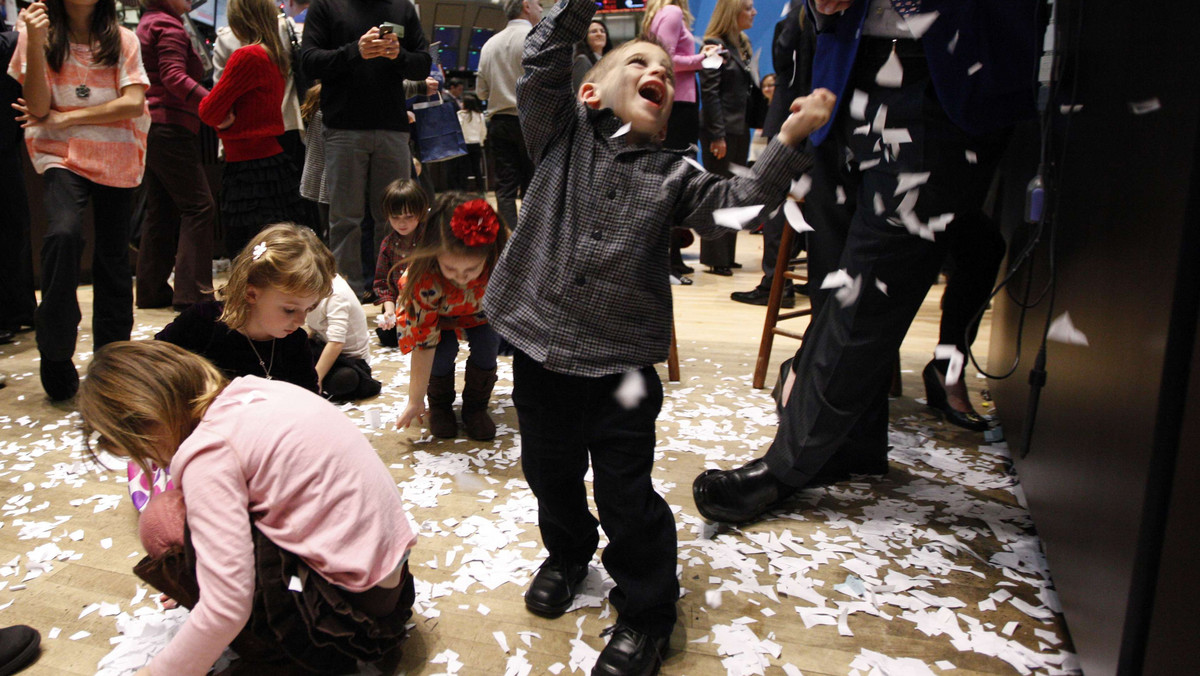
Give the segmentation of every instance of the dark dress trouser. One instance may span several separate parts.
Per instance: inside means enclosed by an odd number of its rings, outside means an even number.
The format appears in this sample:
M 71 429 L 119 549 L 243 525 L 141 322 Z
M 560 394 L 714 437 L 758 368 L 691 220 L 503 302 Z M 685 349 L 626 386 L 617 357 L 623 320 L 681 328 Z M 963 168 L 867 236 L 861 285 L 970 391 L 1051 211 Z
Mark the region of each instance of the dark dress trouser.
M 146 171 L 144 181 L 147 203 L 146 217 L 142 228 L 137 265 L 136 286 L 138 307 L 149 308 L 191 304 L 212 299 L 212 261 L 217 214 L 216 206 L 202 163 L 198 136 L 183 126 L 152 123 L 148 137 Z M 167 283 L 173 269 L 175 273 L 174 290 Z
M 718 161 L 710 152 L 708 142 L 702 141 L 702 158 L 704 167 L 712 173 L 727 177 L 732 176 L 730 169 L 731 164 L 746 166 L 750 145 L 750 134 L 729 134 L 725 135 L 726 147 L 726 155 Z M 700 263 L 715 268 L 727 268 L 732 266 L 735 261 L 735 252 L 738 232 L 732 230 L 716 237 L 701 239 Z
M 676 572 L 677 550 L 674 516 L 664 499 L 655 491 L 651 481 L 656 433 L 656 420 L 663 401 L 662 384 L 653 365 L 640 369 L 648 393 L 635 408 L 626 409 L 613 396 L 625 377 L 624 373 L 592 378 L 563 375 L 550 371 L 519 350 L 513 360 L 514 385 L 513 398 L 520 426 L 522 467 L 525 477 L 538 500 L 540 533 L 551 558 L 568 565 L 587 564 L 598 546 L 597 519 L 589 512 L 584 478 L 591 460 L 594 494 L 600 523 L 608 539 L 601 561 L 616 584 L 609 596 L 623 624 L 655 637 L 669 636 L 675 623 L 679 587 Z
M 533 165 L 524 142 L 519 120 L 517 115 L 495 114 L 488 121 L 487 144 L 492 155 L 496 176 L 495 192 L 499 212 L 510 229 L 516 228 L 518 214 L 516 203 L 517 197 L 523 197 L 533 176 Z
M 893 147 L 880 143 L 879 133 L 853 134 L 863 121 L 850 118 L 848 106 L 842 105 L 828 137 L 817 149 L 812 188 L 806 200 L 806 217 L 816 230 L 810 234 L 809 270 L 813 285 L 814 317 L 793 366 L 798 375 L 775 439 L 765 458 L 773 474 L 790 485 L 803 486 L 836 454 L 841 466 L 848 459 L 876 460 L 887 457 L 887 393 L 895 354 L 944 260 L 947 236 L 940 233 L 932 240 L 910 233 L 896 212 L 906 194 L 895 195 L 899 173 L 930 172 L 929 180 L 920 187 L 914 211 L 923 224 L 946 213 L 970 215 L 979 211 L 1007 134 L 972 137 L 951 122 L 938 103 L 920 47 L 900 50 L 905 82 L 901 88 L 879 88 L 873 78 L 890 54 L 890 41 L 863 40 L 847 91 L 862 90 L 868 94 L 866 120 L 873 120 L 879 105 L 887 105 L 887 129 L 906 128 L 913 141 Z M 861 278 L 857 299 L 843 306 L 832 294 L 837 289 L 817 290 L 826 274 L 844 268 L 852 278 Z M 969 219 L 949 223 L 947 231 L 978 226 Z M 858 163 L 879 159 L 880 163 L 863 171 Z M 881 216 L 876 214 L 876 196 L 884 203 Z M 967 150 L 974 152 L 975 164 L 968 160 Z

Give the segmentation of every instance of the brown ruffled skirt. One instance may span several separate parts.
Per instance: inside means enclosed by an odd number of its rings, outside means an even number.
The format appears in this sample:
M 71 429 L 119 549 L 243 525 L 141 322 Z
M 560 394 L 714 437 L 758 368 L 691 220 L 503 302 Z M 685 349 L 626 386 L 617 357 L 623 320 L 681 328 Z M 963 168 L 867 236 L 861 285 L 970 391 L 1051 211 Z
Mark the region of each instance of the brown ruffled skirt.
M 413 579 L 405 565 L 403 580 L 395 589 L 373 588 L 361 593 L 349 592 L 326 581 L 299 557 L 280 548 L 253 526 L 256 580 L 251 618 L 231 645 L 243 661 L 267 668 L 271 665 L 322 674 L 345 673 L 355 670 L 356 660 L 373 664 L 387 655 L 395 656 L 405 635 L 405 624 L 411 615 L 414 598 Z M 191 610 L 201 596 L 196 577 L 196 553 L 187 530 L 183 546 L 176 545 L 160 558 L 144 557 L 133 569 L 138 577 Z M 303 591 L 295 592 L 288 588 L 293 577 L 299 578 Z

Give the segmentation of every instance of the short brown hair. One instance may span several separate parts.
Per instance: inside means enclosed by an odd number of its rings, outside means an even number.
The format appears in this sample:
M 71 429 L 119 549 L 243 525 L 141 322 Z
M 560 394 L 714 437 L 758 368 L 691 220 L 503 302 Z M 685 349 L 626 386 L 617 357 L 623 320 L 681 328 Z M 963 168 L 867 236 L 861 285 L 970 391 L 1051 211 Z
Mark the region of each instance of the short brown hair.
M 220 320 L 233 329 L 242 329 L 248 322 L 251 307 L 246 298 L 249 285 L 260 289 L 273 288 L 287 294 L 299 296 L 316 295 L 320 300 L 331 294 L 336 265 L 332 254 L 311 229 L 291 223 L 278 223 L 268 227 L 253 237 L 233 261 L 229 280 L 216 294 L 225 303 Z
M 597 83 L 604 78 L 617 67 L 620 58 L 624 51 L 640 44 L 649 44 L 663 51 L 668 57 L 669 70 L 672 81 L 674 77 L 673 62 L 670 58 L 670 54 L 654 34 L 643 34 L 618 46 L 607 53 L 590 69 L 586 73 L 583 79 L 583 83 Z
M 387 218 L 409 214 L 417 216 L 424 223 L 429 209 L 429 198 L 418 181 L 411 179 L 396 179 L 385 188 L 382 204 L 382 213 Z
M 95 459 L 96 448 L 129 458 L 150 475 L 154 465 L 165 467 L 180 445 L 195 428 L 211 404 L 228 383 L 224 375 L 206 359 L 166 341 L 147 340 L 109 343 L 96 352 L 77 393 L 76 406 L 82 420 L 82 430 L 89 451 Z M 90 440 L 94 432 L 99 435 L 94 447 Z

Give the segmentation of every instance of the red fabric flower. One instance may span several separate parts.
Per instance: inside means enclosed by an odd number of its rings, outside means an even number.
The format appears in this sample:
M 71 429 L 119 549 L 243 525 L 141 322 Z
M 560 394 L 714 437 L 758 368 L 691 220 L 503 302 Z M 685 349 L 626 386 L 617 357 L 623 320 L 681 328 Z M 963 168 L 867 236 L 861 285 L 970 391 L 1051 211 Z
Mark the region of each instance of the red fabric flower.
M 454 235 L 468 246 L 473 247 L 491 244 L 495 241 L 500 227 L 500 223 L 493 208 L 483 199 L 475 199 L 462 204 L 454 210 L 451 220 L 451 228 Z

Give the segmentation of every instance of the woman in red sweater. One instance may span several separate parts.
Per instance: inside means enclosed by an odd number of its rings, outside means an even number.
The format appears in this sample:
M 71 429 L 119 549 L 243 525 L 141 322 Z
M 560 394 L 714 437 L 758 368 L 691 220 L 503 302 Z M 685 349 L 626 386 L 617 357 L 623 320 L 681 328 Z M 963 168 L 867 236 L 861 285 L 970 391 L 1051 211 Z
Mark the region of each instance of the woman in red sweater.
M 200 123 L 197 107 L 209 91 L 199 82 L 204 79 L 204 67 L 191 43 L 180 17 L 191 7 L 190 0 L 149 0 L 136 30 L 150 84 L 146 94 L 152 122 L 149 133 L 145 180 L 147 212 L 142 228 L 136 274 L 136 303 L 138 308 L 183 307 L 212 298 L 211 263 L 217 209 L 203 169 L 198 138 Z M 167 283 L 173 268 L 175 273 L 174 289 Z
M 300 199 L 297 174 L 276 138 L 284 132 L 281 105 L 285 88 L 285 77 L 291 76 L 288 55 L 278 35 L 276 9 L 270 0 L 231 0 L 227 9 L 230 28 L 243 45 L 230 56 L 220 81 L 200 103 L 199 112 L 202 120 L 217 129 L 225 148 L 225 167 L 222 180 L 221 217 L 226 230 L 227 251 L 240 251 L 251 238 L 266 225 L 281 221 L 302 222 L 304 213 Z

